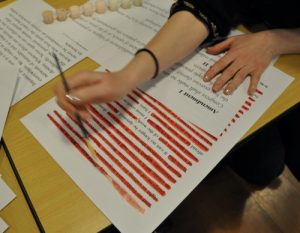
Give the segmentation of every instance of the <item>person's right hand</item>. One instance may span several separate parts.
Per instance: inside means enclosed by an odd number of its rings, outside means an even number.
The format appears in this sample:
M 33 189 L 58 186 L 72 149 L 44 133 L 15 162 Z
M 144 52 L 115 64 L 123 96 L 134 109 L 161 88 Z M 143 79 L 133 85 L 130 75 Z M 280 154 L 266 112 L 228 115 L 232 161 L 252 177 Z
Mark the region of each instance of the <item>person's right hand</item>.
M 136 87 L 135 83 L 128 77 L 127 77 L 121 72 L 106 72 L 108 73 L 101 72 L 83 71 L 85 72 L 80 72 L 69 78 L 67 80 L 70 90 L 69 96 L 72 96 L 69 99 L 62 83 L 59 83 L 55 88 L 55 92 L 57 97 L 57 101 L 58 105 L 70 115 L 73 116 L 77 113 L 84 119 L 86 119 L 90 117 L 87 107 L 89 104 L 96 103 L 102 103 L 114 101 L 120 99 L 130 92 L 130 91 Z

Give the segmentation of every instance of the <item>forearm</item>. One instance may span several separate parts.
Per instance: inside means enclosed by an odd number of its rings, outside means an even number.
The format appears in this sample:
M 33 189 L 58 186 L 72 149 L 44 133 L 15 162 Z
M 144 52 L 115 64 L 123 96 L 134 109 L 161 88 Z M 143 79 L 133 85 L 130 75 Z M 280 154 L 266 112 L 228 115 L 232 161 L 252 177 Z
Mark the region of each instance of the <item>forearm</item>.
M 270 35 L 274 55 L 289 54 L 291 54 L 300 53 L 300 28 L 295 28 L 297 29 L 276 29 L 268 31 L 266 32 Z
M 160 72 L 168 68 L 185 57 L 193 51 L 199 44 L 205 40 L 208 35 L 208 31 L 204 24 L 196 18 L 190 12 L 183 11 L 173 15 L 150 42 L 145 46 L 155 54 L 159 62 Z M 137 55 L 124 69 L 123 72 L 134 81 L 137 86 L 149 80 L 153 76 L 155 69 L 154 61 L 149 54 L 142 52 Z

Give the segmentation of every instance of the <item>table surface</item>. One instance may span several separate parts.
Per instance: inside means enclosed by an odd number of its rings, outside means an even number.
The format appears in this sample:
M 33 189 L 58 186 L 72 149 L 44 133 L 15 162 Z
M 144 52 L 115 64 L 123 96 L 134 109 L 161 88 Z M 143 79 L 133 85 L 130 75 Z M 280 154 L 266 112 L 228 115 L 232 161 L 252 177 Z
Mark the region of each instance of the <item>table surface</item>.
M 28 205 L 23 195 L 13 171 L 9 163 L 9 161 L 3 149 L 1 147 L 0 154 L 0 173 L 2 174 L 2 178 L 11 189 L 16 194 L 16 198 L 0 211 L 0 216 L 9 226 L 9 230 L 6 232 L 26 232 L 37 233 L 39 232 L 37 226 L 31 213 Z
M 30 134 L 20 121 L 20 119 L 53 97 L 53 87 L 60 79 L 57 77 L 12 107 L 9 113 L 3 136 L 8 148 L 33 204 L 46 232 L 96 232 L 110 225 L 109 221 L 93 203 L 88 198 L 62 169 L 57 164 L 39 143 Z M 287 89 L 263 115 L 243 137 L 247 137 L 295 105 L 300 102 L 300 55 L 287 55 L 279 58 L 275 66 L 291 76 L 295 77 L 295 80 Z M 89 70 L 94 70 L 100 66 L 90 59 L 86 58 L 66 71 L 65 75 L 68 77 L 82 69 Z M 71 4 L 82 3 L 83 1 L 55 1 L 47 0 L 55 7 L 64 7 Z

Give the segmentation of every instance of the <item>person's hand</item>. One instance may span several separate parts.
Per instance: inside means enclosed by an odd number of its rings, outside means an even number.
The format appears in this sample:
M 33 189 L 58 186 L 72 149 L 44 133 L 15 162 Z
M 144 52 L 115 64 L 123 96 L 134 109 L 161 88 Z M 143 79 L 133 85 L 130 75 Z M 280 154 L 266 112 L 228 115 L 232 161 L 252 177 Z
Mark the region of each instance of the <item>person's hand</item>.
M 71 77 L 67 79 L 68 84 L 70 88 L 70 92 L 67 96 L 67 94 L 62 83 L 59 83 L 55 88 L 55 92 L 57 97 L 57 101 L 58 105 L 70 115 L 73 116 L 77 113 L 84 119 L 86 119 L 90 117 L 87 107 L 89 104 L 96 103 L 102 103 L 114 101 L 119 99 L 123 97 L 136 87 L 132 81 L 121 72 L 116 72 L 106 73 L 86 71 L 84 72 L 80 72 Z
M 245 80 L 247 76 L 250 76 L 250 85 L 248 89 L 248 94 L 251 95 L 255 92 L 259 81 L 262 74 L 271 61 L 274 56 L 272 40 L 267 30 L 262 32 L 245 35 L 233 36 L 220 43 L 208 48 L 206 53 L 213 54 L 218 54 L 225 51 L 227 53 L 208 70 L 204 77 L 204 81 L 209 81 L 216 78 L 213 84 L 212 91 L 217 92 L 224 88 L 224 94 L 229 95 Z

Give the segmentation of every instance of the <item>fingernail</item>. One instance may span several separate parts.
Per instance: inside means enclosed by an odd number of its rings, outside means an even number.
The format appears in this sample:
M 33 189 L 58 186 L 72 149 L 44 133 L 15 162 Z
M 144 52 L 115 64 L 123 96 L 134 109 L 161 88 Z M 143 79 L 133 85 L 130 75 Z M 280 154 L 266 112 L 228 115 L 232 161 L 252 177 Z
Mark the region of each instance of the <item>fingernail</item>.
M 227 88 L 227 89 L 224 90 L 224 94 L 226 95 L 230 95 L 231 94 L 231 90 Z
M 207 75 L 202 79 L 206 82 L 209 81 L 209 77 Z
M 253 96 L 256 90 L 256 87 L 252 88 L 251 87 L 250 94 L 252 96 Z
M 213 92 L 218 92 L 218 87 L 216 86 L 215 85 L 212 89 Z
M 80 102 L 81 100 L 81 99 L 77 97 L 70 94 L 67 94 L 65 95 L 67 99 L 68 99 L 72 102 Z

